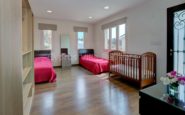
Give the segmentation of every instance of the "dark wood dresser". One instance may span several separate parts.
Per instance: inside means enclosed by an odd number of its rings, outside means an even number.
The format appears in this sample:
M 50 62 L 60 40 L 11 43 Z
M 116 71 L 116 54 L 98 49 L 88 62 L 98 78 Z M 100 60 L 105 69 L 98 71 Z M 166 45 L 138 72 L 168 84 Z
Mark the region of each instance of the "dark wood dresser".
M 185 86 L 182 85 L 179 89 L 179 91 L 178 98 L 176 99 L 172 98 L 174 97 L 169 96 L 168 91 L 168 87 L 164 85 L 161 83 L 155 85 L 144 89 L 139 91 L 140 98 L 139 103 L 139 111 L 140 115 L 158 115 L 162 114 L 167 115 L 171 114 L 174 115 L 185 115 Z

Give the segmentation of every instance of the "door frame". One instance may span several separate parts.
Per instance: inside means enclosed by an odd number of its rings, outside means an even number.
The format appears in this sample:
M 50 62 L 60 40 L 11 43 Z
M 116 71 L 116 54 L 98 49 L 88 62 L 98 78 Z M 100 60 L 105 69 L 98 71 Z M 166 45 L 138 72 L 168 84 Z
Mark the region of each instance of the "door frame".
M 174 32 L 173 27 L 174 17 L 173 19 L 174 15 L 174 12 L 185 9 L 185 3 L 182 4 L 168 8 L 167 9 L 167 72 L 169 72 L 173 70 L 174 69 L 173 66 L 174 63 L 173 59 L 174 61 L 174 56 L 172 52 L 171 54 L 171 49 L 173 52 L 173 47 L 174 39 L 173 41 Z

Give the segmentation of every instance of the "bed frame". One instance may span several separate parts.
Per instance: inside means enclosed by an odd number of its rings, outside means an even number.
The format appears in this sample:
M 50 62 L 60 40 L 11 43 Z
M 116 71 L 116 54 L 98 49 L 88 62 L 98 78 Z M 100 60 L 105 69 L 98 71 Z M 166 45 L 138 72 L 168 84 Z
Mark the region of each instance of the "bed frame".
M 92 55 L 94 55 L 94 49 L 80 49 L 78 50 L 79 56 L 79 60 L 81 56 L 89 54 Z
M 147 52 L 141 55 L 124 53 L 124 52 L 116 50 L 109 52 L 109 60 L 110 68 L 109 77 L 116 76 L 121 76 L 124 80 L 129 82 L 135 85 L 140 89 L 151 85 L 156 84 L 156 54 L 155 54 L 151 52 Z
M 47 58 L 51 59 L 51 50 L 35 50 L 34 53 L 34 57 L 49 57 Z
M 110 71 L 109 70 L 109 66 L 108 62 L 110 61 L 103 59 L 99 58 L 95 56 L 94 55 L 94 50 L 92 49 L 80 49 L 78 50 L 79 54 L 79 65 L 86 69 L 95 75 L 106 72 Z M 85 56 L 83 55 L 87 55 L 87 57 L 82 58 L 82 56 Z M 92 55 L 93 56 L 88 56 L 88 55 Z M 98 61 L 95 60 L 98 59 Z

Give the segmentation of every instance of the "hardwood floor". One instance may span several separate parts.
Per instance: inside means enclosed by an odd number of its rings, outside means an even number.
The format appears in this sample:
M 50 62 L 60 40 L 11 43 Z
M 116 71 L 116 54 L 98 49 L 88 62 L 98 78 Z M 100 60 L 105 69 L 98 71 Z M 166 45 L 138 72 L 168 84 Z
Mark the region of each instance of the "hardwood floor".
M 95 75 L 80 67 L 76 66 L 69 69 L 63 69 L 63 70 L 59 68 L 55 69 L 57 73 L 57 83 L 50 83 L 40 84 L 35 86 L 35 93 L 34 100 L 32 106 L 31 115 L 139 115 L 139 97 L 138 90 L 132 87 L 117 80 L 110 79 L 112 80 L 107 79 L 108 74 Z

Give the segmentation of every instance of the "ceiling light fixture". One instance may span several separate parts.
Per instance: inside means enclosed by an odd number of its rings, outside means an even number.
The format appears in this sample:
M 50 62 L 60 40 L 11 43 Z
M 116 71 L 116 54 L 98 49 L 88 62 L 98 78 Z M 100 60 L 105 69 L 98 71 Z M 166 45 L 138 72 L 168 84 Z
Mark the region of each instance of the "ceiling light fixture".
M 52 13 L 54 11 L 48 10 L 47 9 L 47 13 Z
M 108 6 L 104 6 L 105 11 L 106 10 L 110 9 L 110 7 Z
M 87 18 L 91 19 L 94 17 L 90 16 Z

